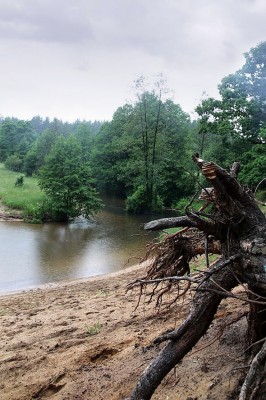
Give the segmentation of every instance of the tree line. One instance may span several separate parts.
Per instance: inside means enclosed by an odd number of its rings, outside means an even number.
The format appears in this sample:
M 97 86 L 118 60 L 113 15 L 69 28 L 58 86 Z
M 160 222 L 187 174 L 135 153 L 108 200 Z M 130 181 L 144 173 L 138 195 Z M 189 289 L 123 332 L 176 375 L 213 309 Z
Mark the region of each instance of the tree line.
M 165 80 L 161 76 L 150 86 L 146 78 L 140 77 L 135 83 L 135 101 L 123 105 L 116 110 L 111 121 L 77 121 L 69 123 L 36 116 L 29 121 L 24 121 L 13 118 L 1 118 L 0 123 L 0 160 L 9 169 L 23 173 L 27 176 L 37 176 L 42 190 L 46 193 L 46 202 L 40 206 L 40 214 L 44 217 L 48 212 L 53 220 L 66 220 L 81 213 L 87 216 L 100 209 L 101 204 L 97 192 L 107 192 L 126 199 L 127 211 L 135 213 L 150 211 L 159 211 L 166 207 L 179 208 L 185 199 L 194 194 L 198 184 L 202 185 L 197 170 L 190 162 L 192 155 L 197 151 L 204 159 L 210 159 L 228 169 L 235 160 L 241 163 L 239 178 L 242 183 L 254 190 L 266 176 L 266 42 L 262 42 L 245 54 L 245 63 L 241 69 L 223 79 L 219 86 L 220 99 L 208 98 L 203 99 L 196 109 L 199 119 L 193 120 L 171 99 Z

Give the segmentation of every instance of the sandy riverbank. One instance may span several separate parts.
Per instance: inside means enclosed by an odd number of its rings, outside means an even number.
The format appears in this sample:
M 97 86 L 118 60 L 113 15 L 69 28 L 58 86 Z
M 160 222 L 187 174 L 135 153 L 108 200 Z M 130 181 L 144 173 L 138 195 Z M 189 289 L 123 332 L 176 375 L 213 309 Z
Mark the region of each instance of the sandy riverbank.
M 22 211 L 18 210 L 11 209 L 7 207 L 0 202 L 0 222 L 3 221 L 22 221 Z
M 187 304 L 180 305 L 170 312 L 158 315 L 154 307 L 142 304 L 135 312 L 137 293 L 125 293 L 126 285 L 144 272 L 142 267 L 137 266 L 114 274 L 65 284 L 49 288 L 23 292 L 0 297 L 0 400 L 59 399 L 96 399 L 115 400 L 122 399 L 129 395 L 140 373 L 158 352 L 159 348 L 145 349 L 152 339 L 164 331 L 179 324 L 187 313 Z M 217 400 L 227 399 L 227 395 L 236 385 L 240 375 L 239 367 L 244 362 L 239 356 L 242 352 L 245 327 L 245 318 L 240 319 L 236 324 L 232 324 L 222 336 L 207 348 L 206 344 L 211 342 L 224 323 L 229 323 L 241 310 L 228 300 L 221 305 L 215 322 L 210 331 L 196 348 L 204 350 L 189 355 L 154 395 L 154 399 L 168 400 L 205 399 Z

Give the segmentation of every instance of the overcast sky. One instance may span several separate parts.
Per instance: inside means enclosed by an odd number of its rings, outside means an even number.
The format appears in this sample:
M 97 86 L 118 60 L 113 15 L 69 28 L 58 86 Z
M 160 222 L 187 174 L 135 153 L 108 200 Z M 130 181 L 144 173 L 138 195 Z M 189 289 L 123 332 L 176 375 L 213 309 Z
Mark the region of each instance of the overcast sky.
M 266 39 L 266 0 L 0 0 L 0 116 L 13 116 L 23 119 L 29 119 L 36 115 L 70 121 L 78 119 L 95 120 L 109 120 L 117 108 L 133 98 L 133 82 L 142 74 L 152 81 L 158 73 L 163 73 L 167 79 L 168 86 L 173 92 L 173 99 L 187 112 L 192 113 L 205 91 L 210 96 L 218 96 L 217 86 L 223 77 L 238 70 L 244 63 L 243 53 Z

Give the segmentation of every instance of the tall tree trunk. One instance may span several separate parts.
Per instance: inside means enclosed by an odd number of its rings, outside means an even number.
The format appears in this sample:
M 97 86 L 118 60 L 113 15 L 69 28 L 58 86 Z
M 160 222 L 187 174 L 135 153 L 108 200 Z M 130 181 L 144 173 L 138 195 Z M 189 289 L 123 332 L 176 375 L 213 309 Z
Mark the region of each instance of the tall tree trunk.
M 145 188 L 147 193 L 149 189 L 149 151 L 148 136 L 148 132 L 147 111 L 147 105 L 145 93 L 144 94 L 144 102 L 143 100 L 144 105 L 144 109 L 142 111 L 142 102 L 140 102 L 141 112 L 141 118 L 142 136 L 143 154 L 144 164 L 144 168 L 145 174 L 144 172 L 145 180 Z
M 154 130 L 153 141 L 152 151 L 151 170 L 151 193 L 152 199 L 153 201 L 154 193 L 155 176 L 156 160 L 156 152 L 157 138 L 158 134 L 160 117 L 161 111 L 161 97 L 162 95 L 161 90 L 160 90 L 158 102 L 158 107 L 157 111 L 156 122 Z

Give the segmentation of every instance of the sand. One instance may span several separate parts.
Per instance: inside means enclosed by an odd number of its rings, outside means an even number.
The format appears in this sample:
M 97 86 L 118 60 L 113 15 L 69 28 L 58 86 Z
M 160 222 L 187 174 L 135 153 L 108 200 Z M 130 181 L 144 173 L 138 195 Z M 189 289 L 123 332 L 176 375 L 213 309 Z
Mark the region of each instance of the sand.
M 100 399 L 115 400 L 127 398 L 134 386 L 140 373 L 160 351 L 160 347 L 150 346 L 152 340 L 162 332 L 179 325 L 188 313 L 189 297 L 184 304 L 177 304 L 172 310 L 158 313 L 153 304 L 145 305 L 142 301 L 137 311 L 135 308 L 138 296 L 136 292 L 125 293 L 127 284 L 143 274 L 143 266 L 136 266 L 113 274 L 54 285 L 43 288 L 0 296 L 0 400 L 59 399 Z M 215 321 L 207 334 L 161 385 L 154 395 L 153 400 L 172 400 L 213 400 L 234 399 L 228 395 L 237 387 L 245 361 L 243 357 L 246 317 L 240 318 L 238 322 L 232 323 L 244 310 L 242 305 L 231 299 L 222 302 Z M 222 335 L 221 329 L 225 324 L 230 324 Z

